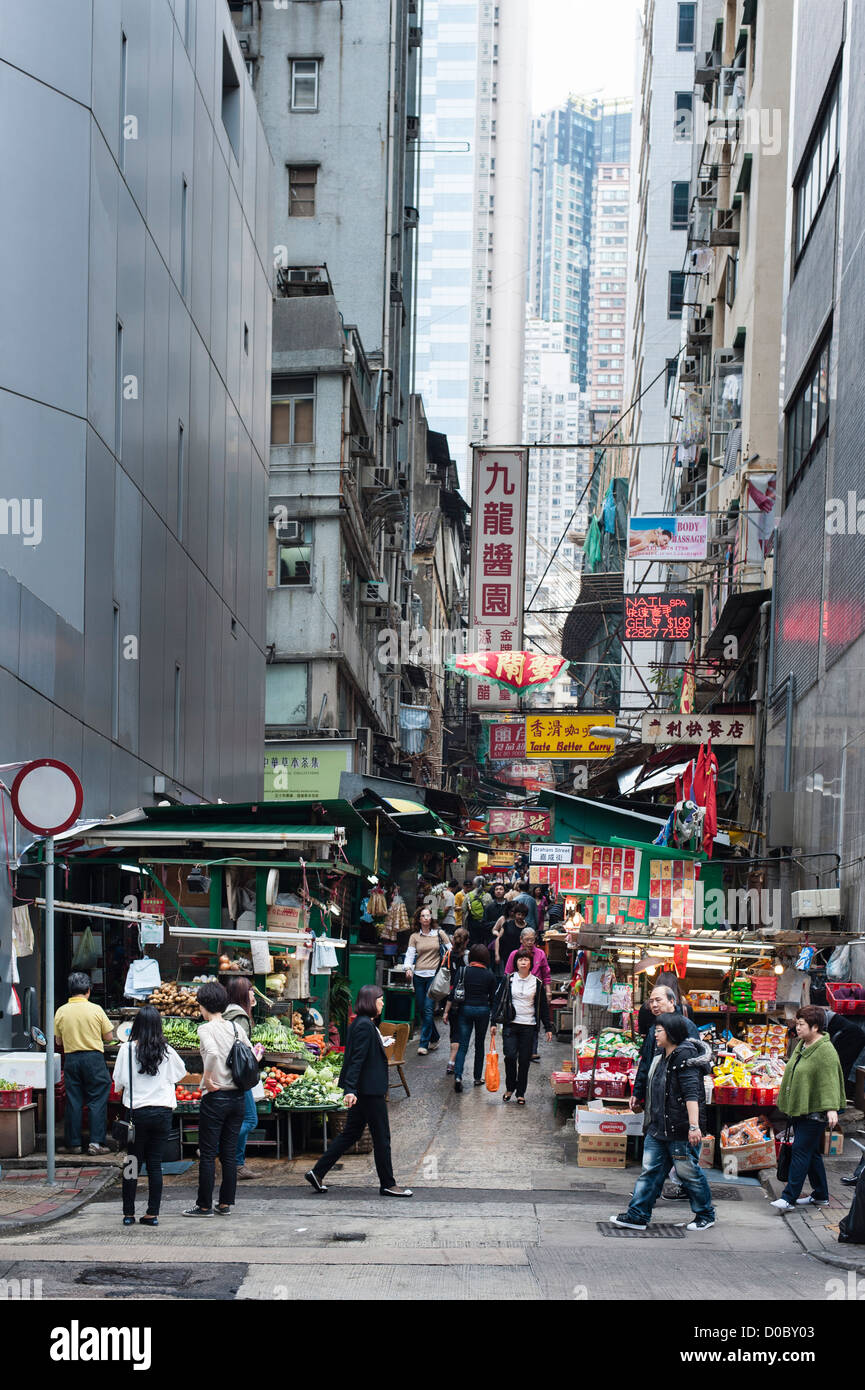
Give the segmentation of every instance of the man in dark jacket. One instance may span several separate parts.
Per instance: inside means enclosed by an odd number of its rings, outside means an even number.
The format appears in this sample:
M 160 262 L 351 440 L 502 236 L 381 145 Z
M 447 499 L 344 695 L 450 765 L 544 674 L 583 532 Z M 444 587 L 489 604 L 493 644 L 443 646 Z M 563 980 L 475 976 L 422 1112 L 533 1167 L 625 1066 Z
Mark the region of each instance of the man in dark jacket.
M 659 1050 L 650 1067 L 646 1089 L 643 1166 L 626 1212 L 610 1217 L 612 1224 L 638 1230 L 646 1229 L 669 1168 L 673 1163 L 679 1181 L 687 1190 L 694 1217 L 686 1226 L 688 1230 L 701 1231 L 711 1228 L 716 1222 L 708 1180 L 699 1163 L 705 1119 L 704 1077 L 711 1064 L 711 1051 L 706 1045 L 688 1038 L 687 1020 L 676 1014 L 660 1015 L 656 1030 Z

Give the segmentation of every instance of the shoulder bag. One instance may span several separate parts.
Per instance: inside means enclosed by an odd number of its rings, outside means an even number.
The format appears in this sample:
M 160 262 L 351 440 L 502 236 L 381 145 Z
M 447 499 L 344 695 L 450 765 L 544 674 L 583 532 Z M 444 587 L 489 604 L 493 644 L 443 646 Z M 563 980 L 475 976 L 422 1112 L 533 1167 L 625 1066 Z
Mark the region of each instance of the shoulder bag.
M 128 1118 L 118 1118 L 113 1122 L 111 1131 L 112 1136 L 121 1148 L 128 1150 L 135 1140 L 135 1126 L 132 1116 L 133 1096 L 134 1046 L 130 1041 L 127 1045 L 128 1049 L 129 1077 L 129 1101 Z
M 253 1090 L 259 1079 L 259 1071 L 258 1062 L 250 1045 L 241 1040 L 238 1034 L 236 1024 L 232 1021 L 235 1038 L 227 1057 L 227 1065 L 237 1090 L 243 1092 Z
M 438 969 L 430 984 L 428 992 L 433 999 L 438 1000 L 446 998 L 450 992 L 452 977 L 450 966 L 450 951 L 446 955 L 442 955 Z

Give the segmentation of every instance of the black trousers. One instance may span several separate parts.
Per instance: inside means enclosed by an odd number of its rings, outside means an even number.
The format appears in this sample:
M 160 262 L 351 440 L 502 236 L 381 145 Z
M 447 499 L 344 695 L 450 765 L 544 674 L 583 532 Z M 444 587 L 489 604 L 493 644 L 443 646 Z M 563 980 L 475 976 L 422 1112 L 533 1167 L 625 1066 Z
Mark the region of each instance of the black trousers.
M 172 1110 L 164 1106 L 146 1106 L 137 1108 L 131 1113 L 135 1128 L 135 1141 L 129 1148 L 123 1171 L 122 1188 L 123 1216 L 134 1216 L 138 1180 L 142 1165 L 146 1163 L 148 1187 L 147 1215 L 159 1216 L 163 1184 L 162 1161 L 165 1142 L 171 1132 Z
M 375 1163 L 381 1189 L 391 1188 L 396 1185 L 392 1166 L 390 1132 L 386 1096 L 358 1095 L 356 1103 L 348 1112 L 348 1117 L 342 1133 L 337 1136 L 312 1169 L 321 1180 L 343 1153 L 360 1138 L 367 1124 L 372 1137 Z
M 98 1051 L 82 1051 L 65 1054 L 63 1070 L 66 1094 L 65 1125 L 65 1146 L 73 1150 L 82 1146 L 82 1121 L 84 1104 L 89 1108 L 89 1143 L 104 1144 L 106 1132 L 107 1102 L 111 1087 L 111 1078 L 105 1063 L 104 1054 Z
M 537 1030 L 533 1024 L 506 1023 L 504 1027 L 503 1040 L 503 1051 L 505 1063 L 506 1091 L 510 1093 L 516 1092 L 518 1098 L 525 1095 L 531 1059 L 536 1046 Z
M 235 1200 L 237 1177 L 237 1144 L 245 1109 L 244 1092 L 225 1090 L 207 1093 L 201 1100 L 199 1119 L 199 1180 L 197 1204 L 202 1209 L 211 1209 L 215 1176 L 215 1159 L 219 1157 L 222 1174 L 219 1196 L 219 1205 L 233 1205 Z

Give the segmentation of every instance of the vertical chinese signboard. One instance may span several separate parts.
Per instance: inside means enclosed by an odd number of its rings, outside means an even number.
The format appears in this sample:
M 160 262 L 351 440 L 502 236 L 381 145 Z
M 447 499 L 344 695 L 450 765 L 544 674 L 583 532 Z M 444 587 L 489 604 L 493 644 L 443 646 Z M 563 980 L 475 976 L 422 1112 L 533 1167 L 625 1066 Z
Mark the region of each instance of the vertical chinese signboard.
M 522 648 L 528 461 L 527 449 L 474 448 L 473 452 L 471 590 L 469 649 L 476 651 L 516 651 Z M 468 694 L 470 708 L 477 710 L 517 710 L 520 700 L 514 691 L 473 679 Z

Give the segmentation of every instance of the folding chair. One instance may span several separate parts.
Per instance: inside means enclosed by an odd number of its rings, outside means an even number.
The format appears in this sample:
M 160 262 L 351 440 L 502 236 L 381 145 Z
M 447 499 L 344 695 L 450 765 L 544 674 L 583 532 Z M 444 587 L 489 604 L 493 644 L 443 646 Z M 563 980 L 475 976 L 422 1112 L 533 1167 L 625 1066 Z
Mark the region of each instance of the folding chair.
M 405 1091 L 406 1096 L 410 1097 L 410 1091 L 406 1081 L 403 1069 L 406 1047 L 409 1039 L 410 1029 L 410 1024 L 406 1022 L 395 1023 L 381 1022 L 380 1031 L 383 1036 L 390 1036 L 394 1038 L 394 1045 L 388 1049 L 388 1069 L 395 1068 L 398 1074 L 398 1080 L 389 1084 L 389 1090 L 401 1084 Z

